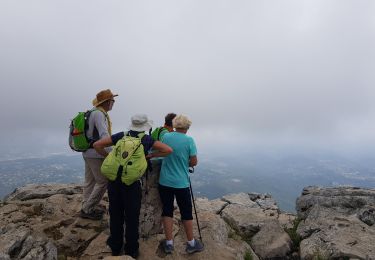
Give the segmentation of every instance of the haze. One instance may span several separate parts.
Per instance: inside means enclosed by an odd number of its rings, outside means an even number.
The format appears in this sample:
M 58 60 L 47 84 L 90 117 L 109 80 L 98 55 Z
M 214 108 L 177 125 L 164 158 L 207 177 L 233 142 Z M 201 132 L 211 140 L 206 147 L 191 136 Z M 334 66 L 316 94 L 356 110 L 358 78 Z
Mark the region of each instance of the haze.
M 193 123 L 190 134 L 195 137 L 201 152 L 249 147 L 269 149 L 331 149 L 338 151 L 372 151 L 375 144 L 375 1 L 354 1 L 341 0 L 289 1 L 97 1 L 4 1 L 0 2 L 0 82 L 1 90 L 0 115 L 1 126 L 0 139 L 3 156 L 25 153 L 45 153 L 68 151 L 67 140 L 69 121 L 77 112 L 91 108 L 91 101 L 99 90 L 109 88 L 119 95 L 110 114 L 115 132 L 126 128 L 133 113 L 147 113 L 154 121 L 156 126 L 162 124 L 164 115 L 169 112 L 183 113 L 191 117 Z

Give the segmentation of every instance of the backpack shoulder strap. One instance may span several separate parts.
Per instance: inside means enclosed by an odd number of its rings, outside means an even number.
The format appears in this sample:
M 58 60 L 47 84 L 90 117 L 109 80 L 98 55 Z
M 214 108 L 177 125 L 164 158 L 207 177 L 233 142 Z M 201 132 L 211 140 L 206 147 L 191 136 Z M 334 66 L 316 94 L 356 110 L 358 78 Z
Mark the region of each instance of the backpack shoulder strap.
M 108 127 L 108 131 L 109 135 L 112 135 L 112 123 L 108 114 L 103 108 L 99 107 L 95 107 L 91 110 L 95 111 L 96 110 L 101 111 L 104 115 L 107 121 Z
M 160 135 L 162 131 L 167 130 L 164 126 L 161 126 L 159 129 L 158 133 L 157 140 L 160 141 Z
M 141 134 L 140 132 L 137 136 L 138 138 L 143 139 L 143 137 L 146 135 L 143 131 Z
M 87 110 L 84 115 L 85 119 L 85 126 L 84 128 L 85 136 L 89 143 L 89 147 L 92 148 L 93 143 L 101 138 L 99 138 L 99 133 L 95 126 L 94 124 L 94 126 L 92 138 L 88 138 L 87 132 L 89 128 L 89 120 L 92 113 L 96 109 L 90 109 L 92 110 Z

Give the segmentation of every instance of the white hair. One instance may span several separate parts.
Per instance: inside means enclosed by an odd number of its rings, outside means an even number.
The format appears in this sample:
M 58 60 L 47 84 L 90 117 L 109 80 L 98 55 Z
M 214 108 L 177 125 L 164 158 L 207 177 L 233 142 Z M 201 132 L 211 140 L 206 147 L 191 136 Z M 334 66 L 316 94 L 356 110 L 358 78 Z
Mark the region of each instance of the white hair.
M 173 126 L 174 128 L 183 129 L 189 129 L 192 123 L 190 119 L 187 116 L 183 115 L 178 115 L 172 120 Z

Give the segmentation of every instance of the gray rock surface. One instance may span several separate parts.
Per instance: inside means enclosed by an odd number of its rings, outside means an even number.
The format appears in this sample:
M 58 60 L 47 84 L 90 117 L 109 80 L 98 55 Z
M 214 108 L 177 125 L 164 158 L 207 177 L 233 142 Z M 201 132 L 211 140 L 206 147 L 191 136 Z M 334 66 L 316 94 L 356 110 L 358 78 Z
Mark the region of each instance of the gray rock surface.
M 142 238 L 140 240 L 140 259 L 204 259 L 208 260 L 229 259 L 244 259 L 245 254 L 253 259 L 319 259 L 375 259 L 375 227 L 374 222 L 375 190 L 344 187 L 338 188 L 325 188 L 309 187 L 304 189 L 302 195 L 297 202 L 298 215 L 301 219 L 297 231 L 301 237 L 300 252 L 291 252 L 294 247 L 290 238 L 284 230 L 293 227 L 294 215 L 281 212 L 272 197 L 267 194 L 249 193 L 231 194 L 220 199 L 210 200 L 206 198 L 196 198 L 196 204 L 202 236 L 205 247 L 204 251 L 190 256 L 185 253 L 186 240 L 178 209 L 175 210 L 174 229 L 175 252 L 170 255 L 165 255 L 159 245 L 164 238 L 160 223 L 160 202 L 157 190 L 158 168 L 155 166 L 156 174 L 148 176 L 148 193 L 143 200 L 140 229 Z M 105 242 L 109 234 L 109 217 L 106 213 L 101 222 L 79 218 L 82 196 L 82 187 L 74 184 L 43 184 L 41 185 L 29 185 L 20 188 L 8 196 L 6 200 L 0 204 L 0 260 L 17 259 L 80 259 L 84 260 L 99 259 L 132 259 L 128 257 L 113 258 Z M 108 208 L 108 199 L 106 195 L 100 203 Z M 194 219 L 194 235 L 198 238 L 198 228 Z
M 318 256 L 330 259 L 335 258 L 371 259 L 375 259 L 375 247 L 374 243 L 375 239 L 374 212 L 375 204 L 375 190 L 371 189 L 363 189 L 351 187 L 321 188 L 317 187 L 307 187 L 302 191 L 302 196 L 298 198 L 297 203 L 298 216 L 302 219 L 298 227 L 297 231 L 302 238 L 300 246 L 300 253 L 301 259 L 311 259 Z
M 285 214 L 279 214 L 279 209 L 273 199 L 269 196 L 251 193 L 253 194 L 239 193 L 241 194 L 232 194 L 223 197 L 223 200 L 229 203 L 221 212 L 222 218 L 242 237 L 246 240 L 249 241 L 256 255 L 260 256 L 262 259 L 287 258 L 291 253 L 291 246 L 292 242 L 288 234 L 284 231 L 284 227 L 292 225 L 286 220 L 288 219 Z M 289 218 L 290 223 L 293 218 Z
M 229 203 L 224 201 L 220 199 L 209 200 L 206 198 L 196 198 L 197 210 L 198 212 L 203 211 L 209 211 L 216 214 L 220 214 L 221 212 Z
M 2 224 L 0 228 L 0 259 L 60 259 L 64 258 L 71 259 L 99 259 L 106 258 L 111 259 L 111 253 L 105 242 L 109 234 L 108 224 L 110 218 L 106 213 L 102 221 L 96 221 L 79 218 L 79 212 L 81 208 L 82 194 L 82 187 L 74 184 L 43 184 L 41 185 L 28 185 L 15 190 L 0 206 L 0 220 Z M 251 254 L 253 259 L 258 259 L 251 247 L 226 223 L 219 213 L 229 204 L 219 199 L 211 201 L 207 199 L 197 199 L 196 203 L 198 210 L 199 219 L 205 250 L 193 256 L 188 256 L 185 252 L 186 240 L 178 209 L 175 211 L 174 228 L 175 252 L 171 255 L 165 255 L 160 249 L 159 244 L 164 238 L 160 224 L 160 203 L 157 191 L 157 175 L 148 177 L 148 195 L 144 197 L 141 214 L 140 229 L 142 237 L 147 239 L 140 239 L 140 248 L 141 254 L 139 259 L 216 259 L 243 259 L 244 255 Z M 108 207 L 108 199 L 106 195 L 101 202 L 103 206 Z M 196 223 L 194 220 L 194 234 L 199 237 Z
M 160 162 L 156 161 L 152 161 L 152 171 L 146 174 L 148 175 L 143 178 L 142 195 L 142 200 L 140 218 L 140 234 L 145 238 L 162 232 L 161 216 L 162 210 L 162 206 L 158 190 L 158 181 L 160 173 Z
M 276 219 L 271 221 L 267 222 L 261 227 L 260 231 L 253 236 L 251 240 L 251 245 L 257 255 L 264 259 L 285 258 L 289 254 L 291 250 L 291 246 L 292 242 L 288 234 L 287 234 Z
M 252 201 L 247 193 L 239 193 L 237 194 L 231 194 L 223 196 L 222 200 L 231 204 L 234 204 L 243 206 L 249 208 L 258 208 L 259 206 L 258 204 Z

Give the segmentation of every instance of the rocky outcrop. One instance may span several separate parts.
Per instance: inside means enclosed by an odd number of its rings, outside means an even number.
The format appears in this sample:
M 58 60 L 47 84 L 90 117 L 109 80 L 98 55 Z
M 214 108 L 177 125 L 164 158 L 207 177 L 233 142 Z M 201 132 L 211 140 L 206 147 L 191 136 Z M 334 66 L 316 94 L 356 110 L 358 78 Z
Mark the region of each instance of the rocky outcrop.
M 375 232 L 374 228 L 375 190 L 352 188 L 325 188 L 309 187 L 304 189 L 302 195 L 297 201 L 298 216 L 281 212 L 273 198 L 267 194 L 249 193 L 229 194 L 220 199 L 210 200 L 206 198 L 197 198 L 195 202 L 203 241 L 205 245 L 205 250 L 192 256 L 185 254 L 186 240 L 178 209 L 175 210 L 174 229 L 175 252 L 170 255 L 165 255 L 159 245 L 164 238 L 160 222 L 160 202 L 158 198 L 156 181 L 158 168 L 154 167 L 156 173 L 151 173 L 144 185 L 144 195 L 142 205 L 140 230 L 141 234 L 139 259 L 255 259 L 375 259 Z M 5 199 L 0 205 L 0 259 L 114 259 L 105 243 L 109 233 L 108 225 L 109 219 L 107 213 L 101 221 L 86 220 L 79 217 L 82 197 L 82 187 L 74 184 L 44 184 L 40 185 L 29 185 L 19 188 Z M 105 196 L 100 204 L 108 208 L 108 200 Z M 194 220 L 194 234 L 199 238 L 197 224 Z M 117 259 L 131 259 L 128 255 Z M 300 236 L 301 242 L 297 241 L 295 236 Z
M 300 255 L 301 259 L 313 259 L 318 257 L 326 259 L 375 259 L 375 227 L 374 223 L 375 215 L 375 190 L 350 187 L 322 188 L 315 187 L 308 187 L 303 190 L 302 195 L 297 201 L 297 208 L 298 216 L 301 220 L 297 230 L 302 239 L 300 246 Z
M 162 232 L 161 218 L 160 218 L 162 211 L 162 206 L 158 190 L 158 183 L 160 172 L 160 163 L 157 161 L 153 161 L 152 166 L 152 170 L 149 172 L 147 172 L 143 179 L 143 184 L 142 188 L 143 192 L 142 197 L 140 219 L 140 233 L 145 239 L 153 235 L 158 234 Z
M 221 211 L 222 218 L 242 237 L 249 243 L 256 254 L 263 259 L 287 258 L 291 253 L 291 246 L 292 242 L 289 236 L 284 230 L 287 226 L 290 226 L 294 219 L 293 215 L 281 213 L 275 202 L 270 195 L 240 193 L 241 194 L 233 194 L 223 197 L 223 200 L 229 204 Z M 284 220 L 288 218 L 288 222 Z
M 41 185 L 29 185 L 19 188 L 5 199 L 0 208 L 0 220 L 2 224 L 0 231 L 0 259 L 111 259 L 111 253 L 105 242 L 109 234 L 108 225 L 109 218 L 107 214 L 102 221 L 96 221 L 79 218 L 82 196 L 82 187 L 74 184 L 43 184 Z M 205 198 L 196 199 L 197 212 L 201 229 L 202 239 L 205 245 L 205 250 L 195 255 L 193 259 L 244 259 L 244 256 L 251 259 L 285 257 L 290 253 L 289 245 L 291 241 L 282 228 L 293 219 L 293 215 L 288 216 L 289 220 L 285 221 L 287 215 L 281 213 L 273 199 L 268 195 L 240 193 L 242 194 L 233 194 L 211 201 Z M 160 224 L 160 206 L 155 183 L 158 175 L 152 175 L 147 177 L 148 194 L 144 197 L 141 215 L 140 229 L 142 236 L 140 240 L 140 259 L 187 259 L 193 258 L 185 253 L 185 246 L 186 240 L 178 209 L 176 209 L 174 228 L 175 252 L 171 255 L 165 255 L 159 247 L 159 243 L 164 238 Z M 105 196 L 101 203 L 106 208 L 109 200 Z M 194 221 L 194 232 L 197 238 L 199 233 Z M 270 245 L 264 248 L 264 244 Z

